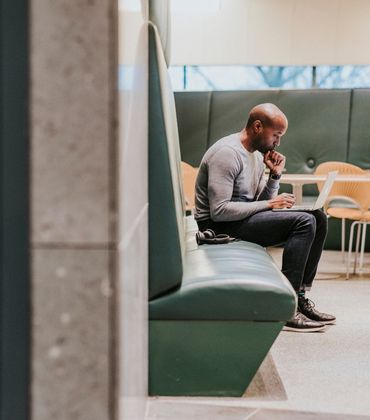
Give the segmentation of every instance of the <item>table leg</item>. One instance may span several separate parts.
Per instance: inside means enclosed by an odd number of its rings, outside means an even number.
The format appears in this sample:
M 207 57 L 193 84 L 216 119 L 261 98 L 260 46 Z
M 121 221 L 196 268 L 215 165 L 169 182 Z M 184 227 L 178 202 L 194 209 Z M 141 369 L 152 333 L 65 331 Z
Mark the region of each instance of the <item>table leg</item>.
M 292 184 L 293 191 L 292 191 L 295 197 L 295 204 L 298 205 L 302 204 L 303 196 L 303 188 L 302 184 Z

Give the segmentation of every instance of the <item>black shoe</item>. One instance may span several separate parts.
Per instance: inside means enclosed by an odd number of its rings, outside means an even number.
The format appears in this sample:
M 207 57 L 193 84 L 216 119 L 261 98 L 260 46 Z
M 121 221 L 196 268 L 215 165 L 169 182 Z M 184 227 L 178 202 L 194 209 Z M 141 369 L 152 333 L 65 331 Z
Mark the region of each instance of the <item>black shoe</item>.
M 298 297 L 298 310 L 307 317 L 312 320 L 320 322 L 327 325 L 331 324 L 335 324 L 336 318 L 336 317 L 330 314 L 328 314 L 320 312 L 314 308 L 315 304 L 310 300 L 304 297 Z
M 303 314 L 301 312 L 297 311 L 293 317 L 293 318 L 289 320 L 283 328 L 284 331 L 305 332 L 311 332 L 322 331 L 326 329 L 326 325 L 320 322 L 315 321 L 308 318 Z

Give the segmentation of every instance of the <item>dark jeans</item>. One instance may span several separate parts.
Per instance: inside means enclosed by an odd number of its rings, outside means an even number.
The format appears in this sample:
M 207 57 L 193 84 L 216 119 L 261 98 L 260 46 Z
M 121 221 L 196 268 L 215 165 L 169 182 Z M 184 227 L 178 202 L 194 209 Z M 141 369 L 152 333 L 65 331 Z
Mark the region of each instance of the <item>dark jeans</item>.
M 294 289 L 298 291 L 302 288 L 309 289 L 312 285 L 317 269 L 327 232 L 327 216 L 320 210 L 309 212 L 296 211 L 286 212 L 274 212 L 270 210 L 257 213 L 243 220 L 232 222 L 215 222 L 208 220 L 198 222 L 199 230 L 203 231 L 209 228 L 214 230 L 216 234 L 225 233 L 233 237 L 258 244 L 264 247 L 284 244 L 282 271 L 291 283 Z

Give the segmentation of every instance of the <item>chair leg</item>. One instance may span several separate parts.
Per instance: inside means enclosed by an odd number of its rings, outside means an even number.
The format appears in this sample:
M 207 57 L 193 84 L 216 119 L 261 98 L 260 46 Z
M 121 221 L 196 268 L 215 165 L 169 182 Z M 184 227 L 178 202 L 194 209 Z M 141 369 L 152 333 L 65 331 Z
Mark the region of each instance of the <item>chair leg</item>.
M 342 220 L 342 227 L 341 244 L 342 262 L 346 261 L 345 260 L 345 223 L 346 219 L 344 217 Z
M 356 243 L 355 254 L 354 265 L 354 269 L 353 274 L 356 274 L 357 262 L 360 246 L 360 242 L 362 227 L 362 223 L 360 222 L 356 222 L 357 224 L 357 230 Z
M 354 222 L 351 224 L 350 233 L 349 243 L 348 252 L 347 261 L 346 276 L 347 281 L 349 278 L 350 265 L 352 249 L 354 232 L 355 225 L 359 222 Z
M 362 272 L 363 268 L 364 252 L 365 248 L 366 236 L 367 223 L 365 222 L 363 222 L 361 244 L 360 258 L 359 267 L 359 272 Z

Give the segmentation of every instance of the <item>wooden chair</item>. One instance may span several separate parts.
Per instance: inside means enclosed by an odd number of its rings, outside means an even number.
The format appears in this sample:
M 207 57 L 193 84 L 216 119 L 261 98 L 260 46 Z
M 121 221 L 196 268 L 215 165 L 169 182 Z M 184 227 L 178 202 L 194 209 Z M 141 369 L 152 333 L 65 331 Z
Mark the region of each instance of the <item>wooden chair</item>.
M 198 168 L 194 168 L 194 167 L 187 163 L 182 161 L 181 164 L 184 189 L 186 208 L 186 210 L 192 212 L 195 206 L 195 185 L 198 172 Z
M 348 255 L 347 260 L 347 269 L 346 278 L 349 279 L 349 268 L 353 242 L 354 229 L 357 225 L 357 233 L 354 269 L 354 273 L 356 273 L 357 259 L 360 243 L 361 243 L 360 261 L 359 268 L 362 269 L 366 237 L 366 227 L 370 220 L 370 212 L 368 211 L 370 203 L 370 178 L 369 183 L 352 181 L 342 182 L 335 182 L 332 189 L 325 208 L 328 215 L 342 220 L 342 235 L 341 242 L 342 258 L 344 261 L 345 243 L 345 223 L 346 219 L 353 221 L 351 226 Z M 339 175 L 365 175 L 367 172 L 354 165 L 343 162 L 337 162 L 333 161 L 320 164 L 316 169 L 315 174 L 326 174 L 330 171 L 337 170 Z M 338 202 L 338 199 L 347 201 L 347 206 L 343 203 Z M 319 182 L 318 187 L 320 191 L 324 182 Z

